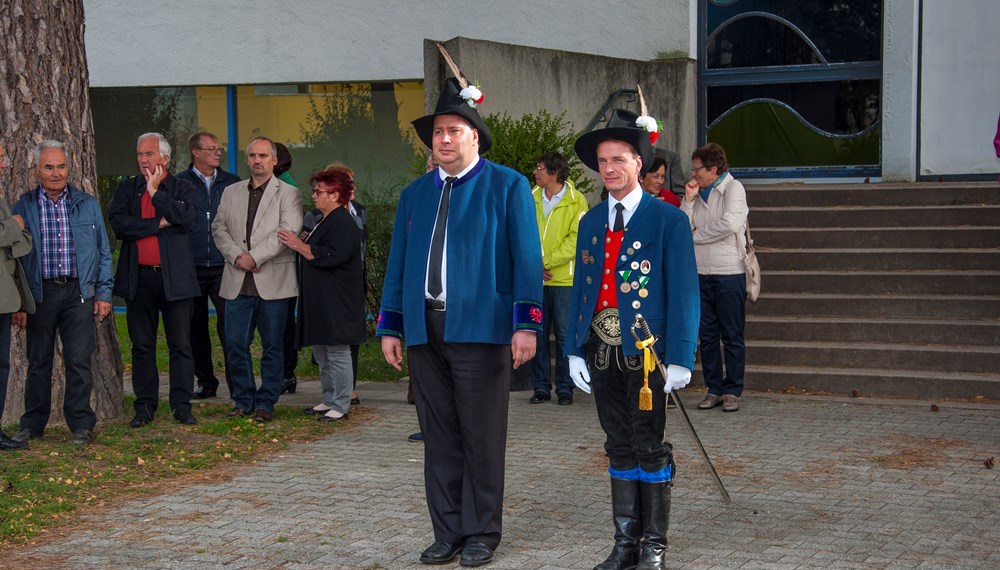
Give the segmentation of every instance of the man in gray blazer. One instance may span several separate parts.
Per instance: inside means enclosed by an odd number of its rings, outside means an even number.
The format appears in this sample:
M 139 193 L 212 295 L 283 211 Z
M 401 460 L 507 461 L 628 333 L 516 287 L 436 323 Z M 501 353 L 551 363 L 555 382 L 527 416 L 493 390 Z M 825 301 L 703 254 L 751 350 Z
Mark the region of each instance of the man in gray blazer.
M 8 385 L 11 324 L 11 314 L 22 309 L 22 298 L 15 281 L 16 258 L 26 255 L 32 248 L 31 234 L 25 230 L 24 219 L 18 215 L 12 215 L 8 203 L 0 194 L 0 419 L 3 415 Z M 0 430 L 0 451 L 23 449 L 28 446 L 27 441 L 15 441 Z M 7 168 L 4 148 L 0 144 L 0 171 Z M 31 292 L 25 289 L 24 294 L 30 298 Z
M 297 234 L 303 225 L 303 212 L 299 190 L 273 176 L 277 153 L 274 143 L 266 137 L 256 137 L 247 146 L 247 161 L 251 171 L 251 178 L 226 187 L 211 231 L 218 249 L 225 259 L 220 295 L 225 299 L 227 356 L 232 378 L 234 407 L 225 417 L 253 416 L 257 422 L 270 422 L 283 382 L 283 337 L 289 299 L 298 296 L 293 252 L 278 240 L 277 229 L 282 228 Z M 259 333 L 263 350 L 261 360 L 261 383 L 258 389 L 254 378 L 250 349 L 255 327 Z

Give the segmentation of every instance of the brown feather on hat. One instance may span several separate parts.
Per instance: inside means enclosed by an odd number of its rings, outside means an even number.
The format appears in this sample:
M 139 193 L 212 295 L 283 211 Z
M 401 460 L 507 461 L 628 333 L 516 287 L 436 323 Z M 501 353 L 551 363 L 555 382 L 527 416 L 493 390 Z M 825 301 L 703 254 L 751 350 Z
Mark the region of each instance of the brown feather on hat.
M 435 117 L 442 115 L 453 115 L 458 116 L 470 123 L 479 133 L 479 153 L 484 154 L 492 145 L 492 134 L 476 108 L 483 99 L 481 92 L 477 87 L 471 85 L 454 62 L 444 47 L 438 43 L 439 49 L 455 76 L 447 79 L 437 102 L 434 112 L 412 121 L 413 125 L 420 140 L 429 147 L 433 149 L 433 133 Z M 467 95 L 469 91 L 478 92 L 478 99 L 473 99 Z

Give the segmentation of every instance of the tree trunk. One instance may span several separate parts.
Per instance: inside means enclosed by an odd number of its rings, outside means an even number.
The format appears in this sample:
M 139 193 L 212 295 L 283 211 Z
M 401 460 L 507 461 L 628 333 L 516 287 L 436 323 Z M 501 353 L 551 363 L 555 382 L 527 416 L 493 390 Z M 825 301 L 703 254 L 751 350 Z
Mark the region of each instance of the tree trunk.
M 89 82 L 84 43 L 84 12 L 82 0 L 0 0 L 0 140 L 4 145 L 10 166 L 0 177 L 0 190 L 9 203 L 38 185 L 32 162 L 32 150 L 43 139 L 56 139 L 66 144 L 71 183 L 93 196 L 96 192 L 96 168 L 94 136 L 89 97 Z M 93 357 L 93 390 L 91 403 L 100 421 L 123 415 L 123 367 L 113 317 L 96 323 L 96 345 Z M 2 423 L 16 422 L 24 410 L 24 385 L 27 363 L 24 332 L 15 327 L 12 336 L 10 385 Z M 53 397 L 51 425 L 61 423 L 65 383 L 61 344 L 57 341 L 53 377 Z

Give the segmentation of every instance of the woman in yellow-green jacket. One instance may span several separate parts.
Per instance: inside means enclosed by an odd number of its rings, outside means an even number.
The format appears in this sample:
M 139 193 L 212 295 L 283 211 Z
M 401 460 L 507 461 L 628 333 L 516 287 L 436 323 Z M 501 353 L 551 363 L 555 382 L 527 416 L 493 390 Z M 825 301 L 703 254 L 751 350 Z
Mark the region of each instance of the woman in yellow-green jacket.
M 578 222 L 589 207 L 586 199 L 568 178 L 569 166 L 566 158 L 556 152 L 547 152 L 539 157 L 534 173 L 536 185 L 532 190 L 542 246 L 543 274 L 543 327 L 538 336 L 537 348 L 531 371 L 531 379 L 534 392 L 528 402 L 538 404 L 551 400 L 551 385 L 554 383 L 559 405 L 572 405 L 574 385 L 569 375 L 568 365 L 564 352 L 574 271 Z M 550 380 L 549 336 L 554 329 L 557 343 L 555 378 Z

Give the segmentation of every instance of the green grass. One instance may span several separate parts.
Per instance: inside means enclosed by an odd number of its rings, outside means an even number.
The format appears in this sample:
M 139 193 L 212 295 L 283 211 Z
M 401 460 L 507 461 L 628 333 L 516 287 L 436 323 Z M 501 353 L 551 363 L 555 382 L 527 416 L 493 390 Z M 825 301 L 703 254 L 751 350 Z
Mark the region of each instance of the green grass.
M 201 422 L 195 426 L 181 426 L 164 414 L 140 430 L 127 427 L 128 418 L 98 425 L 94 444 L 84 447 L 71 445 L 68 430 L 52 425 L 43 439 L 32 440 L 28 451 L 6 452 L 0 465 L 0 549 L 25 542 L 76 519 L 77 512 L 104 505 L 118 498 L 163 492 L 168 484 L 187 484 L 209 481 L 220 476 L 229 466 L 263 460 L 294 442 L 311 441 L 348 426 L 353 422 L 370 420 L 374 411 L 364 408 L 353 409 L 348 424 L 333 425 L 302 414 L 298 407 L 278 405 L 273 423 L 258 424 L 249 419 L 221 419 L 229 406 L 195 403 L 194 412 Z M 126 406 L 130 408 L 134 398 L 128 397 Z
M 396 370 L 387 363 L 382 355 L 380 341 L 376 337 L 361 345 L 359 355 L 359 381 L 396 381 L 407 374 L 405 358 L 402 372 Z M 127 331 L 125 315 L 116 313 L 114 317 L 126 373 L 131 372 L 131 341 Z M 312 363 L 312 349 L 307 347 L 300 350 L 295 373 L 298 378 L 315 378 L 319 376 L 318 366 Z M 209 321 L 212 343 L 213 362 L 217 377 L 221 378 L 225 369 L 222 349 L 215 334 L 216 316 L 210 316 Z M 159 326 L 156 352 L 158 370 L 162 373 L 169 370 L 169 354 L 161 322 Z M 256 337 L 250 349 L 258 375 L 261 351 L 259 337 Z

